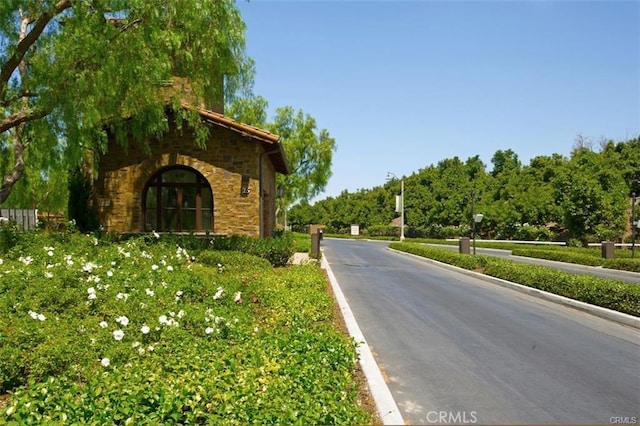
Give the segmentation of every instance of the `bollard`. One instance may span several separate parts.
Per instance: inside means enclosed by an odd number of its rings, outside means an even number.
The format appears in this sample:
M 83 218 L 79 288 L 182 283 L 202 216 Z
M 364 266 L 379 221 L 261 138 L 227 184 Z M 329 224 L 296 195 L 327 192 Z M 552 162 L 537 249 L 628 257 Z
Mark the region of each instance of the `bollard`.
M 314 232 L 316 233 L 311 234 L 311 257 L 318 259 L 320 258 L 320 237 L 318 232 Z
M 460 237 L 459 240 L 459 253 L 464 254 L 470 254 L 470 238 L 468 237 Z
M 615 246 L 614 242 L 607 242 L 603 241 L 602 244 L 602 258 L 607 259 L 613 259 L 615 254 Z

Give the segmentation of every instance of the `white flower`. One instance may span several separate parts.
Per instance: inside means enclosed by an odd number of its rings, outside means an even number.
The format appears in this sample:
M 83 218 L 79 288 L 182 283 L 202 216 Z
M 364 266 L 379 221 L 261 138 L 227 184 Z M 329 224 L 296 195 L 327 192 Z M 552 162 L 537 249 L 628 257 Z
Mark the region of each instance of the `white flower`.
M 209 334 L 213 333 L 214 329 L 211 327 L 207 327 L 205 330 L 206 335 L 207 334 Z
M 117 318 L 116 319 L 115 321 L 125 327 L 128 325 L 129 321 L 129 319 L 125 316 L 121 316 Z
M 119 341 L 123 339 L 125 333 L 121 330 L 116 330 L 113 332 L 113 336 L 115 340 Z
M 21 256 L 18 260 L 22 262 L 25 266 L 28 266 L 33 260 L 34 259 L 30 256 L 25 257 L 27 258 Z
M 110 364 L 110 359 L 108 358 L 102 358 L 101 361 L 101 365 L 104 367 L 108 367 Z
M 97 238 L 95 237 L 93 237 L 92 242 L 94 246 L 97 246 L 98 244 L 99 243 Z
M 141 355 L 143 355 L 145 353 L 145 349 L 141 347 L 138 349 L 138 353 Z
M 139 347 L 141 344 L 141 343 L 137 341 L 132 343 L 132 347 L 135 348 Z
M 106 273 L 108 277 L 112 277 L 113 276 L 113 272 L 110 270 L 108 271 L 106 272 L 108 273 Z
M 51 250 L 50 249 L 47 253 L 50 257 L 54 255 L 54 252 Z
M 31 317 L 31 318 L 36 319 L 42 321 L 46 320 L 46 318 L 43 314 L 39 314 L 34 311 L 30 310 L 28 312 Z
M 167 316 L 165 315 L 161 315 L 159 318 L 159 322 L 162 324 L 167 324 L 168 322 Z
M 215 300 L 219 299 L 222 295 L 224 291 L 222 287 L 218 287 L 217 291 L 213 297 L 214 301 Z
M 118 293 L 116 296 L 116 298 L 120 300 L 123 299 L 126 301 L 128 299 L 129 295 L 126 293 Z
M 177 315 L 178 318 L 182 318 L 185 314 L 184 310 L 180 310 Z
M 158 270 L 159 267 L 157 266 L 159 265 L 153 264 L 151 267 L 152 270 L 154 271 Z
M 160 238 L 160 236 L 154 229 L 153 233 L 152 233 L 155 238 L 158 239 Z
M 88 300 L 93 300 L 97 298 L 97 295 L 94 293 L 89 293 L 88 298 Z
M 148 288 L 145 289 L 146 294 L 150 296 L 154 296 L 154 291 Z
M 169 271 L 173 271 L 174 269 L 170 264 L 168 267 L 167 265 L 167 270 Z
M 93 269 L 97 268 L 98 267 L 95 263 L 91 262 L 87 262 L 87 263 L 83 265 L 82 270 L 89 273 L 93 271 Z
M 0 265 L 4 264 L 3 263 L 3 261 L 0 257 Z
M 151 345 L 150 344 L 147 348 L 147 351 L 152 352 L 154 351 L 154 347 Z
M 143 325 L 141 329 L 140 328 L 141 333 L 146 334 L 148 334 L 150 332 L 150 328 L 146 325 Z
M 45 277 L 50 279 L 51 278 L 53 277 L 53 273 L 47 271 L 46 273 L 45 271 Z M 1 261 L 0 263 L 1 265 Z
M 90 294 L 95 294 L 96 292 L 95 288 L 94 287 L 90 287 L 87 289 L 87 293 Z
M 235 295 L 234 300 L 236 303 L 240 303 L 241 301 L 241 292 L 236 292 Z
M 105 321 L 101 321 L 99 324 L 100 327 L 103 328 L 107 328 L 108 326 L 107 322 Z

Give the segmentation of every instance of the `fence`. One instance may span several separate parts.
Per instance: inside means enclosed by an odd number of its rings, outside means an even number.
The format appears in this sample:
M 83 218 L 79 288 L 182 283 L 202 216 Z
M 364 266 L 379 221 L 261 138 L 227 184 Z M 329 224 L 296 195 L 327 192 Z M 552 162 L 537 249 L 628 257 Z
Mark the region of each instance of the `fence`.
M 38 213 L 37 209 L 0 209 L 0 221 L 5 219 L 11 222 L 15 222 L 25 230 L 29 230 L 34 229 L 37 225 L 38 219 L 37 215 Z

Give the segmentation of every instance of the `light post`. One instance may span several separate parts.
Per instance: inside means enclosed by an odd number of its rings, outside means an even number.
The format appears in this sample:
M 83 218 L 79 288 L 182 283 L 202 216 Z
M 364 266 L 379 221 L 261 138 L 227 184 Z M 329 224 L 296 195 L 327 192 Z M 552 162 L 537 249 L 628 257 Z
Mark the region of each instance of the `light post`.
M 630 257 L 634 258 L 635 254 L 635 231 L 638 226 L 638 224 L 635 219 L 635 213 L 636 195 L 636 191 L 632 192 L 632 211 L 631 215 L 632 235 L 632 256 Z
M 404 232 L 404 179 L 405 178 L 401 179 L 401 193 L 400 202 L 401 224 L 401 229 L 400 242 L 404 241 L 405 237 Z M 397 179 L 396 175 L 388 171 L 387 176 L 387 180 L 391 179 L 392 176 Z
M 473 188 L 471 193 L 472 209 L 472 229 L 473 249 L 473 253 L 475 256 L 476 252 L 476 223 L 480 223 L 481 222 L 483 218 L 483 214 L 476 214 L 475 211 L 475 188 Z

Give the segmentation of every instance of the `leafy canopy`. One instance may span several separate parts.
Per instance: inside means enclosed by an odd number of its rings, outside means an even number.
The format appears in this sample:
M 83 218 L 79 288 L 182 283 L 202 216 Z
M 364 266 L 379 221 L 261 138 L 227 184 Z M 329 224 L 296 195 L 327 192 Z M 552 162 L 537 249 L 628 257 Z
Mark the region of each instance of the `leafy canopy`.
M 190 102 L 209 104 L 222 96 L 222 90 L 229 97 L 250 84 L 253 77 L 253 62 L 246 56 L 244 40 L 245 26 L 232 0 L 111 0 L 59 1 L 17 0 L 0 2 L 0 148 L 3 158 L 12 158 L 0 164 L 3 180 L 0 189 L 0 203 L 5 201 L 16 183 L 27 168 L 43 171 L 79 164 L 88 149 L 105 150 L 104 126 L 108 124 L 124 144 L 128 133 L 140 142 L 167 129 L 166 103 L 184 101 L 185 90 L 168 90 L 172 83 L 188 81 Z M 201 136 L 205 135 L 204 127 L 199 127 L 195 115 L 180 111 Z M 127 121 L 115 120 L 127 116 Z

